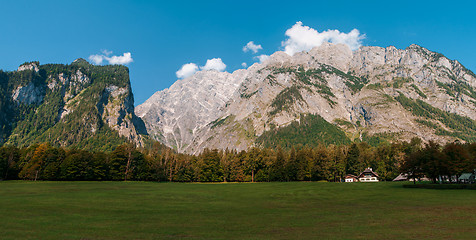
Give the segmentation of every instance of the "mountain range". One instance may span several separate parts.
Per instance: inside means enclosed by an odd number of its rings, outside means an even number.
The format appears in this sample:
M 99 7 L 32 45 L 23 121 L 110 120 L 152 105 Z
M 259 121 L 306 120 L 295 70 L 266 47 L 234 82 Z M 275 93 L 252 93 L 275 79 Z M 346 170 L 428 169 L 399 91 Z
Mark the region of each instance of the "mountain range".
M 234 72 L 200 71 L 189 77 L 178 81 L 169 88 L 158 92 L 136 108 L 135 112 L 144 122 L 150 136 L 181 152 L 196 154 L 205 148 L 234 149 L 243 150 L 253 146 L 262 147 L 288 146 L 296 144 L 309 145 L 322 144 L 336 144 L 354 141 L 365 141 L 375 144 L 385 141 L 409 140 L 415 136 L 427 141 L 432 140 L 442 143 L 450 141 L 474 141 L 476 137 L 476 76 L 457 61 L 451 60 L 440 54 L 414 44 L 405 49 L 374 47 L 362 47 L 352 52 L 347 45 L 326 43 L 320 46 L 291 56 L 283 52 L 276 52 L 263 62 Z
M 68 65 L 31 62 L 23 64 L 15 71 L 8 72 L 0 71 L 0 143 L 24 146 L 42 142 L 49 142 L 54 145 L 107 151 L 124 142 L 133 142 L 141 147 L 152 138 L 182 153 L 197 154 L 206 148 L 245 150 L 251 147 L 290 147 L 298 145 L 341 144 L 363 141 L 374 144 L 419 138 L 444 143 L 452 141 L 476 141 L 476 75 L 458 62 L 417 45 L 411 45 L 405 49 L 374 47 L 362 47 L 354 51 L 344 44 L 325 43 L 320 46 L 291 56 L 283 52 L 276 52 L 264 61 L 231 73 L 212 70 L 199 71 L 187 78 L 178 80 L 169 88 L 157 92 L 135 109 L 128 68 L 120 65 L 95 66 L 80 58 Z

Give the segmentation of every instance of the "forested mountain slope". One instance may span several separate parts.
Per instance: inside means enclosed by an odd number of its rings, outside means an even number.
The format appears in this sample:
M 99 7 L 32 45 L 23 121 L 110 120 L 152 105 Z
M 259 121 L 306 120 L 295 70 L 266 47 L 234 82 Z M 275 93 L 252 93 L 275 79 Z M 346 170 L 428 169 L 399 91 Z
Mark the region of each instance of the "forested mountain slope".
M 134 113 L 133 97 L 129 79 L 129 71 L 127 67 L 118 65 L 100 66 L 93 66 L 83 59 L 77 59 L 71 65 L 55 64 L 41 65 L 37 62 L 26 63 L 20 66 L 17 71 L 8 72 L 0 71 L 0 143 L 21 146 L 27 146 L 35 143 L 48 142 L 54 145 L 66 147 L 72 146 L 90 150 L 111 150 L 116 146 L 126 142 L 133 141 L 140 145 L 144 142 L 140 134 L 147 134 L 142 120 L 136 117 Z

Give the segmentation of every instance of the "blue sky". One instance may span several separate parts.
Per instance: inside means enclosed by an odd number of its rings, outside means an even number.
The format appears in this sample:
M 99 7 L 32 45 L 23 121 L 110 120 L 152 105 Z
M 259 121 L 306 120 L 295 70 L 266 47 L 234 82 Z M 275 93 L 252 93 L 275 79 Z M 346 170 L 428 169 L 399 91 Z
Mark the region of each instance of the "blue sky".
M 22 62 L 38 60 L 42 63 L 61 63 L 68 64 L 80 57 L 87 59 L 92 55 L 101 55 L 103 50 L 112 51 L 108 56 L 121 56 L 129 52 L 133 61 L 128 64 L 136 105 L 142 103 L 155 92 L 168 87 L 177 80 L 176 72 L 186 63 L 195 63 L 198 67 L 205 66 L 208 59 L 220 58 L 226 66 L 226 71 L 231 72 L 242 67 L 243 61 L 249 65 L 259 60 L 253 57 L 284 49 L 282 42 L 288 40 L 284 33 L 299 21 L 304 25 L 321 32 L 332 29 L 345 33 L 357 28 L 366 37 L 361 41 L 362 45 L 404 48 L 414 43 L 443 54 L 451 59 L 456 59 L 472 71 L 476 71 L 476 22 L 474 18 L 476 4 L 471 1 L 396 1 L 385 3 L 381 1 L 190 1 L 120 1 L 44 1 L 0 0 L 0 70 L 15 70 Z M 242 49 L 250 40 L 263 47 L 257 54 Z

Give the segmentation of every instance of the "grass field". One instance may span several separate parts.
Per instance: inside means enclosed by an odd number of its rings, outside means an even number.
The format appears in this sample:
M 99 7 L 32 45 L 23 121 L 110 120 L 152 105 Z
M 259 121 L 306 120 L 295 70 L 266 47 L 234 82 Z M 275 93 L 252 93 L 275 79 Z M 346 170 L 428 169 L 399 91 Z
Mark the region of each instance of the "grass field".
M 280 183 L 257 183 L 197 184 L 137 182 L 43 182 L 8 181 L 0 183 L 0 239 L 215 239 L 476 239 L 476 190 L 440 190 L 403 188 L 401 183 L 318 183 L 302 182 Z

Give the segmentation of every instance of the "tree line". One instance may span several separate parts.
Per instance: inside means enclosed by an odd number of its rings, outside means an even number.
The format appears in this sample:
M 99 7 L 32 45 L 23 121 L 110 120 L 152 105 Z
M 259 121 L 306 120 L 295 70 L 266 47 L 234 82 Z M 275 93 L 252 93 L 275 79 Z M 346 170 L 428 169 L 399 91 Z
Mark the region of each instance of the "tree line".
M 401 168 L 401 172 L 408 174 L 409 177 L 415 179 L 419 179 L 423 177 L 429 178 L 435 184 L 438 180 L 442 183 L 447 182 L 457 182 L 459 176 L 463 173 L 468 173 L 473 172 L 476 168 L 476 143 L 468 144 L 463 144 L 455 142 L 446 144 L 445 146 L 441 146 L 435 142 L 430 141 L 425 146 L 414 151 L 407 156 L 404 163 Z
M 476 143 L 451 143 L 441 146 L 433 142 L 423 145 L 420 139 L 415 138 L 408 142 L 388 143 L 373 147 L 364 142 L 341 145 L 319 145 L 315 148 L 299 145 L 289 149 L 275 148 L 251 148 L 245 151 L 206 149 L 197 156 L 177 153 L 157 142 L 146 148 L 137 148 L 131 144 L 120 145 L 110 152 L 92 152 L 83 150 L 55 147 L 47 143 L 38 144 L 27 147 L 4 146 L 0 147 L 0 179 L 51 180 L 67 180 L 160 181 L 191 182 L 255 182 L 278 181 L 341 181 L 346 174 L 357 175 L 367 167 L 371 167 L 379 175 L 381 180 L 390 181 L 403 172 L 416 178 L 427 176 L 435 181 L 441 176 L 448 179 L 464 172 L 471 172 L 476 166 Z

